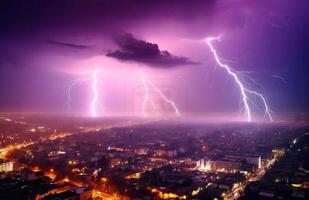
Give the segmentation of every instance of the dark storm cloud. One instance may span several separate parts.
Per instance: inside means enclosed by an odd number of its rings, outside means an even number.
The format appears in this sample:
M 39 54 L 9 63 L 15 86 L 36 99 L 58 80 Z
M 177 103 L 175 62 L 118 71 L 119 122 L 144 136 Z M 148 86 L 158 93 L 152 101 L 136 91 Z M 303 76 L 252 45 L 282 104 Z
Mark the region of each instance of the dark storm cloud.
M 132 34 L 123 34 L 116 39 L 116 44 L 119 46 L 120 50 L 117 50 L 107 53 L 106 56 L 115 58 L 124 61 L 131 61 L 143 63 L 155 67 L 162 67 L 162 68 L 178 66 L 183 65 L 192 65 L 199 64 L 198 62 L 194 62 L 185 57 L 172 55 L 172 54 L 165 50 L 160 50 L 158 44 L 148 42 L 143 40 L 136 39 Z
M 94 45 L 85 45 L 77 44 L 62 42 L 51 40 L 46 41 L 49 43 L 49 44 L 62 46 L 76 49 L 88 49 L 92 47 Z

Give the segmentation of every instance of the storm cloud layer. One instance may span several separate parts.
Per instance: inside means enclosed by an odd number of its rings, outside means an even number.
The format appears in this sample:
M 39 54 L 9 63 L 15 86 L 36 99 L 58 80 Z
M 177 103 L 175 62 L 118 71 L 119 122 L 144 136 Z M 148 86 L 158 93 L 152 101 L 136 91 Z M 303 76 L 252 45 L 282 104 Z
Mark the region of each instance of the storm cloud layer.
M 199 63 L 191 61 L 188 58 L 179 56 L 172 55 L 172 54 L 165 50 L 160 50 L 158 44 L 148 42 L 143 40 L 136 39 L 132 34 L 127 34 L 120 35 L 116 40 L 116 44 L 119 46 L 120 50 L 116 50 L 108 53 L 105 55 L 111 57 L 124 61 L 131 61 L 143 63 L 150 66 L 164 68 L 173 67 L 183 65 L 194 65 Z

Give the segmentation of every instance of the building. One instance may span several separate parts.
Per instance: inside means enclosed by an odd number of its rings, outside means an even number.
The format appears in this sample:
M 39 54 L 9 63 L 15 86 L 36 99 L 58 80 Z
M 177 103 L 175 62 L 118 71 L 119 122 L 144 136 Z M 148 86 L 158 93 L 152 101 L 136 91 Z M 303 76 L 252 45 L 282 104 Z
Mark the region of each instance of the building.
M 214 164 L 212 168 L 212 169 L 216 171 L 237 171 L 241 170 L 241 163 L 235 161 L 221 160 L 216 160 L 215 162 L 214 160 Z
M 259 156 L 248 156 L 232 155 L 226 155 L 225 158 L 232 159 L 246 160 L 246 162 L 253 165 L 258 168 L 261 168 L 261 157 Z
M 214 161 L 209 160 L 207 159 L 203 159 L 203 158 L 199 160 L 196 163 L 196 169 L 200 171 L 209 171 L 213 169 L 214 165 Z
M 0 172 L 10 172 L 14 170 L 14 166 L 13 162 L 8 162 L 1 160 L 0 163 Z

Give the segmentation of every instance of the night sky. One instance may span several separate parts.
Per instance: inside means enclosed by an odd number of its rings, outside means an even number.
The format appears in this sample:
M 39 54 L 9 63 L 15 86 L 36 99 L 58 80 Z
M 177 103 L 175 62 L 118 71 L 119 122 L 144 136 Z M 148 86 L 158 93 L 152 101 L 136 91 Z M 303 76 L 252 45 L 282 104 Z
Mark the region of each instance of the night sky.
M 266 98 L 275 120 L 290 119 L 297 117 L 308 117 L 309 105 L 309 67 L 309 4 L 307 0 L 190 0 L 186 1 L 152 0 L 125 0 L 69 1 L 65 0 L 53 1 L 18 1 L 10 0 L 0 2 L 0 111 L 88 112 L 92 95 L 89 81 L 85 81 L 75 86 L 71 92 L 71 111 L 66 104 L 68 86 L 75 80 L 89 79 L 93 70 L 97 69 L 101 70 L 98 76 L 99 104 L 97 108 L 100 115 L 133 115 L 136 111 L 136 93 L 143 92 L 139 72 L 143 72 L 158 88 L 165 88 L 171 98 L 177 105 L 183 116 L 239 116 L 241 105 L 239 89 L 232 78 L 222 69 L 218 67 L 204 39 L 208 37 L 222 35 L 220 43 L 215 41 L 214 45 L 222 61 L 237 70 L 247 86 L 263 94 Z M 253 98 L 251 104 L 255 119 L 263 117 L 263 108 L 258 99 Z

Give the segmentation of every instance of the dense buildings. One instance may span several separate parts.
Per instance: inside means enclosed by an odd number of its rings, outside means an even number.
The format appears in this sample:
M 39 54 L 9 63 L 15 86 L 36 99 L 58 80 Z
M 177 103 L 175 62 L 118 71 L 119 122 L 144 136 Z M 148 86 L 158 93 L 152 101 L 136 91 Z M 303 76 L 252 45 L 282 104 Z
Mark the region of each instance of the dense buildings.
M 293 141 L 290 145 L 286 150 L 284 157 L 277 162 L 271 169 L 267 171 L 263 178 L 259 181 L 250 183 L 245 192 L 245 196 L 241 199 L 259 199 L 263 198 L 274 199 L 309 199 L 309 178 L 308 174 L 309 158 L 309 133 L 305 133 Z
M 15 124 L 25 141 L 20 141 L 17 137 L 5 147 L 1 149 L 1 162 L 0 199 L 140 199 L 224 199 L 251 198 L 250 195 L 266 198 L 275 196 L 274 190 L 265 190 L 263 185 L 269 177 L 276 182 L 280 183 L 289 180 L 289 187 L 296 188 L 308 188 L 308 171 L 305 156 L 297 157 L 298 166 L 290 165 L 283 161 L 288 158 L 293 159 L 290 155 L 307 149 L 308 141 L 299 142 L 308 132 L 307 126 L 295 124 L 248 124 L 236 123 L 214 124 L 165 120 L 155 121 L 147 121 L 139 119 L 102 119 L 94 121 L 83 118 L 62 118 L 34 116 L 24 116 L 21 124 L 18 115 L 4 115 L 2 121 L 3 137 L 15 132 L 11 127 Z M 307 196 L 305 189 L 300 190 L 288 190 L 293 195 L 303 199 Z M 276 170 L 282 162 L 286 163 L 282 169 Z

